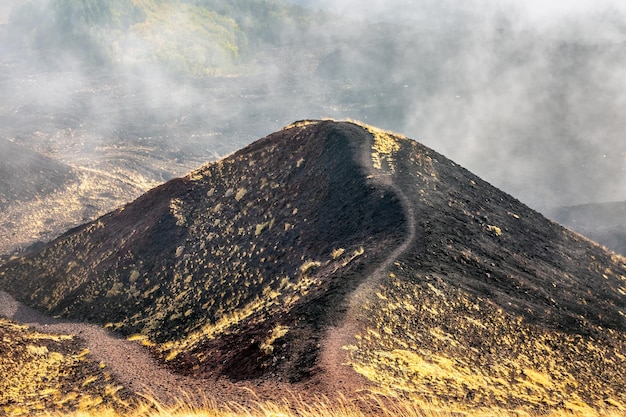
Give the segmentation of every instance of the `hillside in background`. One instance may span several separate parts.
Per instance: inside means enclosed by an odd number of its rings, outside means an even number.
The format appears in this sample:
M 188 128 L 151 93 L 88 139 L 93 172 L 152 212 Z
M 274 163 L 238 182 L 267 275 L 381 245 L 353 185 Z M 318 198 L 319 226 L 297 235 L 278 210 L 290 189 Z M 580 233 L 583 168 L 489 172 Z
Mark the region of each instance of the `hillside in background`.
M 612 202 L 610 203 L 604 203 L 590 204 L 558 208 L 550 216 L 560 223 L 582 234 L 616 252 L 626 257 L 626 202 Z
M 352 393 L 364 388 L 385 390 L 447 406 L 534 411 L 569 410 L 581 413 L 626 407 L 625 375 L 614 370 L 626 367 L 626 264 L 624 259 L 550 221 L 443 156 L 414 141 L 365 126 L 345 122 L 311 121 L 297 123 L 258 141 L 228 157 L 154 189 L 133 202 L 1 266 L 0 287 L 26 303 L 55 315 L 89 321 L 126 335 L 136 334 L 171 371 L 205 381 L 209 393 L 214 380 L 245 381 L 259 385 L 281 381 L 294 389 L 318 394 Z
M 124 1 L 103 2 L 54 0 L 49 2 L 34 0 L 3 5 L 9 9 L 0 24 L 0 91 L 0 118 L 3 126 L 0 138 L 14 148 L 2 154 L 3 180 L 0 191 L 4 214 L 0 219 L 0 255 L 10 256 L 35 243 L 52 239 L 67 229 L 97 217 L 130 201 L 157 185 L 248 144 L 259 135 L 257 123 L 268 125 L 266 94 L 274 89 L 265 84 L 275 76 L 267 77 L 267 64 L 259 65 L 257 61 L 269 55 L 259 48 L 273 48 L 291 31 L 303 31 L 319 19 L 319 15 L 277 2 L 180 2 Z M 19 168 L 20 161 L 31 161 L 30 153 L 48 161 L 37 168 Z M 72 172 L 72 182 L 58 175 L 52 162 Z M 249 126 L 237 122 L 236 117 L 245 113 L 247 120 L 257 120 Z
M 0 161 L 0 177 L 4 179 L 0 186 L 0 210 L 5 210 L 12 203 L 32 200 L 38 196 L 51 193 L 59 189 L 67 187 L 71 182 L 76 181 L 76 175 L 70 167 L 36 152 L 31 151 L 26 148 L 5 140 L 0 140 L 0 153 L 4 156 Z
M 251 60 L 250 47 L 256 48 L 267 43 L 281 42 L 283 37 L 302 32 L 319 20 L 322 15 L 277 1 L 169 0 L 165 1 L 143 0 L 119 0 L 104 2 L 92 0 L 29 0 L 14 8 L 9 25 L 10 39 L 38 53 L 52 66 L 63 69 L 70 68 L 78 62 L 89 66 L 118 65 L 133 67 L 156 65 L 170 73 L 180 75 L 213 75 L 242 71 L 236 67 Z

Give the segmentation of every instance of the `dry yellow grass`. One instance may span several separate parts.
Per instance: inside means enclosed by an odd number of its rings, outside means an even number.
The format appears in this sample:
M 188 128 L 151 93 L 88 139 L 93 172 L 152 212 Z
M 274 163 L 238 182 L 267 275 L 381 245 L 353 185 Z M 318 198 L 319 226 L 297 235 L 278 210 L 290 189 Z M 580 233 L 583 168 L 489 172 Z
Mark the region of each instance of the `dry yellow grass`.
M 62 409 L 93 410 L 105 404 L 120 404 L 118 393 L 121 387 L 115 384 L 107 372 L 90 361 L 88 349 L 81 350 L 71 336 L 41 333 L 19 324 L 0 318 L 0 386 L 0 415 L 17 416 L 37 415 L 51 409 Z
M 589 412 L 575 413 L 567 411 L 554 411 L 548 414 L 537 414 L 514 410 L 496 410 L 484 409 L 462 410 L 450 410 L 419 401 L 391 398 L 384 395 L 372 395 L 355 399 L 343 397 L 333 400 L 325 397 L 306 400 L 293 394 L 279 402 L 255 400 L 246 405 L 235 403 L 220 405 L 213 401 L 206 401 L 205 407 L 199 408 L 189 406 L 184 399 L 171 406 L 165 406 L 149 399 L 134 409 L 120 412 L 110 408 L 98 408 L 88 411 L 79 411 L 71 413 L 50 412 L 43 414 L 50 417 L 187 417 L 328 417 L 363 417 L 370 416 L 393 417 L 531 417 L 537 416 L 562 417 L 625 417 L 626 413 L 612 410 L 601 410 Z

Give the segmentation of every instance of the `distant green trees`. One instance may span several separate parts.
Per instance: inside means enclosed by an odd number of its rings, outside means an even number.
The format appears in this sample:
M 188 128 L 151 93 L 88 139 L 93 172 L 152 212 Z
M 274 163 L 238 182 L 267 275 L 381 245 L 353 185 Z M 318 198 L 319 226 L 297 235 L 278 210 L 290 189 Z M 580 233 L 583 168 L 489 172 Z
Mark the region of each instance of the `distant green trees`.
M 323 18 L 321 14 L 287 2 L 278 0 L 183 0 L 187 3 L 194 4 L 217 12 L 223 15 L 228 16 L 235 20 L 247 36 L 251 44 L 257 46 L 263 43 L 275 44 L 290 38 L 296 33 L 303 31 L 317 23 Z
M 310 25 L 316 19 L 305 9 L 276 0 L 126 0 L 27 0 L 13 15 L 11 20 L 12 32 L 24 45 L 37 51 L 50 61 L 63 66 L 65 61 L 76 60 L 85 65 L 143 65 L 147 63 L 163 65 L 168 71 L 197 75 L 231 71 L 245 59 L 251 46 L 255 48 L 264 44 L 275 44 Z
M 11 28 L 14 38 L 18 38 L 21 42 L 39 52 L 50 61 L 54 61 L 61 66 L 63 61 L 71 57 L 88 64 L 103 64 L 110 62 L 109 47 L 104 41 L 104 32 L 124 30 L 145 18 L 145 14 L 130 0 L 110 0 L 105 2 L 94 0 L 28 0 L 12 14 Z

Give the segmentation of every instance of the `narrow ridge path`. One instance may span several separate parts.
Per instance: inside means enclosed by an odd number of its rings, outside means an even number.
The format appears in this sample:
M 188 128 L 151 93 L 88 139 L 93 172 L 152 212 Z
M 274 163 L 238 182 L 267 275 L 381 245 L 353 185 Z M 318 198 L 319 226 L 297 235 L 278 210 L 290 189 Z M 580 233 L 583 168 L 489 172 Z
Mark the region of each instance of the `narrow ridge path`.
M 401 244 L 391 251 L 381 264 L 362 282 L 350 296 L 347 314 L 341 326 L 329 328 L 325 337 L 321 354 L 321 367 L 327 371 L 326 382 L 331 390 L 344 393 L 357 391 L 365 388 L 367 381 L 346 364 L 346 352 L 343 347 L 355 343 L 355 335 L 358 330 L 358 323 L 353 312 L 361 306 L 386 276 L 388 270 L 397 259 L 408 250 L 417 237 L 417 223 L 412 205 L 408 197 L 398 185 L 394 182 L 393 173 L 386 170 L 379 170 L 374 168 L 372 160 L 372 150 L 375 136 L 364 127 L 348 124 L 348 128 L 364 130 L 368 140 L 359 142 L 358 157 L 358 162 L 364 170 L 368 179 L 377 185 L 392 190 L 401 203 L 406 219 L 406 235 Z
M 172 373 L 152 356 L 148 350 L 137 342 L 129 341 L 99 326 L 52 318 L 17 301 L 6 292 L 0 291 L 0 316 L 45 333 L 73 335 L 83 340 L 94 362 L 104 362 L 109 372 L 129 390 L 153 398 L 161 403 L 167 404 L 182 398 L 197 401 L 200 405 L 206 400 L 230 401 L 251 399 L 249 385 L 229 382 L 192 378 Z M 373 167 L 372 158 L 373 134 L 363 127 L 343 122 L 342 127 L 347 135 L 355 135 L 355 157 L 368 181 L 380 187 L 391 190 L 399 200 L 406 217 L 405 237 L 399 245 L 393 249 L 368 277 L 350 294 L 347 314 L 341 326 L 328 329 L 322 344 L 320 355 L 320 366 L 326 371 L 322 381 L 328 389 L 327 393 L 331 396 L 341 392 L 347 393 L 364 387 L 367 382 L 349 366 L 343 366 L 347 356 L 342 347 L 354 343 L 354 337 L 359 327 L 358 319 L 354 313 L 385 278 L 389 268 L 410 246 L 416 239 L 417 229 L 414 211 L 409 198 L 394 181 L 394 174 L 388 170 L 380 170 Z M 254 392 L 265 391 L 265 398 L 279 390 L 288 391 L 296 387 L 273 382 L 267 385 L 254 387 Z

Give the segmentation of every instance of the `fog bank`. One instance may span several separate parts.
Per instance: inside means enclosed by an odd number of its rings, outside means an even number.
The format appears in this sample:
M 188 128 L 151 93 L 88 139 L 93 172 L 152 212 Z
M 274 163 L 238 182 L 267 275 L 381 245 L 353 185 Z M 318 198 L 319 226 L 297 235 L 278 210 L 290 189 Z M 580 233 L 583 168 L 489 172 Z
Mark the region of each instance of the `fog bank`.
M 224 155 L 295 120 L 324 117 L 357 119 L 411 136 L 442 153 L 535 208 L 543 211 L 556 206 L 626 199 L 626 118 L 622 117 L 626 96 L 623 70 L 626 66 L 626 22 L 623 5 L 606 1 L 524 2 L 485 0 L 457 1 L 298 1 L 305 9 L 290 9 L 273 5 L 270 13 L 257 2 L 200 1 L 154 3 L 153 9 L 140 10 L 110 26 L 87 23 L 66 49 L 65 34 L 46 33 L 46 42 L 34 42 L 26 28 L 38 26 L 23 13 L 19 25 L 3 24 L 3 45 L 0 49 L 0 117 L 4 124 L 0 136 L 69 165 L 116 172 L 123 177 L 142 177 L 146 184 L 167 180 L 207 161 Z M 51 7 L 62 0 L 33 1 L 44 15 L 54 16 Z M 323 18 L 313 12 L 323 8 L 333 12 Z M 6 16 L 10 3 L 3 2 L 0 16 Z M 60 29 L 54 20 L 49 22 L 51 31 Z M 209 21 L 213 29 L 203 31 Z

